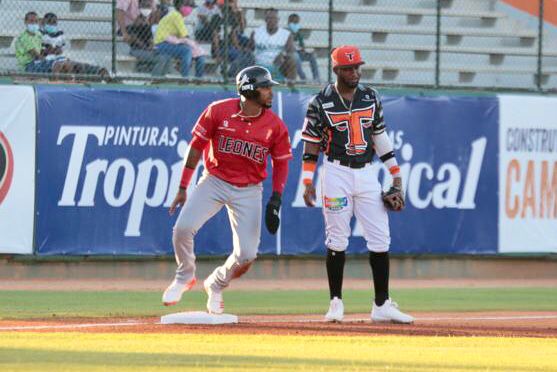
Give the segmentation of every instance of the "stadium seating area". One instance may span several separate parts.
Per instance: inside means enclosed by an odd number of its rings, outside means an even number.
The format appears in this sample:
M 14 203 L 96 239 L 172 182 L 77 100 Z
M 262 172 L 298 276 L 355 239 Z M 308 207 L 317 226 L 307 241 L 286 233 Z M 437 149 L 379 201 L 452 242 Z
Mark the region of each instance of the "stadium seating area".
M 444 86 L 522 88 L 535 89 L 537 80 L 538 54 L 538 31 L 501 10 L 496 0 L 442 0 L 440 54 L 439 83 Z M 335 0 L 331 19 L 334 32 L 332 37 L 333 45 L 348 43 L 360 46 L 366 63 L 362 68 L 364 80 L 388 85 L 431 85 L 436 83 L 437 33 L 436 0 Z M 51 11 L 58 14 L 60 27 L 64 30 L 68 41 L 67 54 L 70 58 L 85 62 L 90 62 L 110 68 L 112 64 L 112 0 L 0 0 L 0 70 L 16 69 L 13 46 L 15 37 L 23 30 L 23 16 L 27 10 L 34 10 L 41 14 Z M 275 0 L 272 5 L 279 10 L 281 26 L 285 26 L 288 15 L 296 11 L 301 17 L 302 32 L 306 37 L 306 47 L 315 49 L 322 76 L 327 76 L 329 46 L 329 25 L 328 0 Z M 545 31 L 543 38 L 543 57 L 541 82 L 543 89 L 557 88 L 557 44 L 555 35 Z M 259 0 L 239 0 L 240 5 L 245 11 L 248 26 L 246 32 L 248 36 L 253 29 L 264 23 L 264 10 L 268 4 Z M 135 59 L 128 54 L 128 46 L 118 37 L 115 62 L 118 74 L 129 76 L 150 76 L 135 72 Z M 209 77 L 220 79 L 213 61 L 209 60 L 206 71 Z

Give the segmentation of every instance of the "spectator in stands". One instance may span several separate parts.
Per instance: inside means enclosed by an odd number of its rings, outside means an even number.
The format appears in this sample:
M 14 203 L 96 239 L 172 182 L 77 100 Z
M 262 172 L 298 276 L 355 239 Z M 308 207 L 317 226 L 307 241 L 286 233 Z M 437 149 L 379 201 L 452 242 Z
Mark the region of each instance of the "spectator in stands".
M 278 12 L 275 8 L 270 8 L 265 11 L 265 20 L 266 24 L 256 29 L 251 35 L 251 44 L 255 51 L 255 58 L 256 64 L 266 67 L 272 72 L 272 76 L 282 74 L 290 85 L 296 78 L 296 71 L 295 48 L 292 35 L 288 30 L 278 27 L 279 21 Z
M 300 31 L 300 16 L 295 13 L 289 15 L 288 20 L 288 27 L 293 36 L 296 49 L 295 57 L 296 59 L 296 67 L 298 75 L 302 81 L 306 81 L 306 75 L 303 69 L 302 62 L 309 61 L 314 82 L 320 84 L 321 82 L 317 62 L 313 51 L 305 48 L 303 36 Z
M 41 53 L 46 61 L 52 61 L 52 68 L 53 72 L 70 73 L 76 74 L 97 75 L 103 80 L 110 80 L 110 74 L 106 68 L 84 63 L 73 61 L 63 55 L 63 48 L 65 45 L 64 32 L 58 28 L 57 15 L 53 13 L 46 13 L 43 18 L 40 32 L 42 35 L 42 48 Z
M 171 7 L 167 2 L 169 0 L 162 0 L 161 3 L 157 4 L 155 9 L 149 17 L 149 20 L 151 24 L 151 32 L 153 36 L 153 38 L 156 33 L 156 30 L 158 26 L 158 24 L 163 17 L 167 15 Z
M 204 4 L 197 9 L 197 22 L 195 28 L 195 39 L 199 41 L 213 42 L 215 38 L 218 38 L 218 34 L 222 21 L 222 17 L 220 9 L 216 4 L 216 0 L 204 0 Z
M 195 76 L 199 78 L 203 76 L 204 71 L 205 57 L 203 49 L 192 40 L 188 38 L 188 31 L 184 22 L 186 17 L 191 14 L 193 8 L 190 1 L 182 0 L 174 0 L 174 9 L 161 19 L 157 28 L 155 36 L 155 47 L 159 53 L 180 59 L 180 71 L 182 76 L 187 77 L 193 58 L 196 61 Z
M 63 73 L 72 73 L 73 68 L 70 62 L 63 54 L 63 48 L 65 45 L 64 32 L 58 29 L 57 20 L 57 16 L 53 13 L 47 13 L 42 19 L 40 23 L 40 31 L 42 38 L 42 44 L 41 55 L 48 61 L 53 61 L 53 69 L 56 64 L 56 70 Z
M 118 33 L 123 36 L 124 39 L 129 45 L 130 41 L 130 35 L 128 34 L 127 27 L 133 24 L 140 14 L 139 0 L 117 0 L 116 5 L 116 15 L 118 27 Z M 153 11 L 155 8 L 155 3 L 151 2 L 151 7 Z
M 153 12 L 155 15 L 152 20 L 153 22 L 152 27 L 152 34 L 155 35 L 156 33 L 156 29 L 160 20 L 169 13 L 169 11 L 173 9 L 173 0 L 154 0 L 157 2 L 155 11 Z M 194 8 L 196 7 L 195 0 L 185 0 L 184 5 Z
M 217 3 L 221 10 L 221 14 L 228 14 L 227 22 L 228 32 L 228 46 L 224 42 L 224 35 L 218 37 L 212 47 L 213 55 L 219 64 L 224 60 L 225 49 L 228 49 L 228 60 L 229 64 L 228 73 L 228 77 L 235 77 L 239 71 L 248 66 L 255 64 L 254 56 L 250 44 L 250 39 L 244 35 L 245 25 L 246 24 L 243 10 L 240 7 L 237 0 L 229 0 L 227 9 L 224 0 L 218 0 Z
M 31 73 L 41 73 L 60 72 L 62 65 L 58 64 L 54 69 L 55 61 L 51 59 L 46 59 L 42 53 L 41 55 L 42 43 L 42 37 L 40 31 L 40 27 L 37 12 L 31 11 L 25 15 L 24 22 L 27 29 L 17 37 L 15 44 L 15 50 L 17 62 L 21 70 Z
M 127 37 L 130 47 L 130 55 L 134 56 L 138 61 L 137 66 L 139 70 L 145 69 L 151 72 L 153 76 L 164 76 L 168 71 L 172 62 L 172 58 L 167 55 L 158 53 L 153 47 L 153 40 L 152 25 L 156 25 L 159 21 L 160 17 L 161 9 L 157 7 L 153 12 L 153 0 L 139 0 L 139 15 L 132 24 L 126 27 Z

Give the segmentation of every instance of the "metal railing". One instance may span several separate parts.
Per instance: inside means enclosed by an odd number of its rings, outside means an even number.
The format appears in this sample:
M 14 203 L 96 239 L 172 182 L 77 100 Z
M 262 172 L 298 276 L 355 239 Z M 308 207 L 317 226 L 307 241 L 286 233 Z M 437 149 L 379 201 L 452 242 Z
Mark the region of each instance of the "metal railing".
M 353 44 L 359 46 L 366 64 L 361 67 L 362 79 L 378 85 L 397 87 L 461 88 L 536 91 L 557 91 L 557 26 L 543 19 L 553 20 L 555 9 L 546 7 L 546 0 L 535 0 L 536 6 L 527 5 L 524 9 L 514 8 L 512 0 L 322 0 L 274 1 L 272 10 L 261 0 L 133 0 L 134 8 L 124 8 L 118 0 L 0 0 L 0 75 L 49 79 L 96 80 L 136 82 L 230 83 L 241 68 L 254 63 L 267 65 L 277 77 L 290 85 L 319 85 L 334 78 L 329 56 L 332 49 L 340 44 Z

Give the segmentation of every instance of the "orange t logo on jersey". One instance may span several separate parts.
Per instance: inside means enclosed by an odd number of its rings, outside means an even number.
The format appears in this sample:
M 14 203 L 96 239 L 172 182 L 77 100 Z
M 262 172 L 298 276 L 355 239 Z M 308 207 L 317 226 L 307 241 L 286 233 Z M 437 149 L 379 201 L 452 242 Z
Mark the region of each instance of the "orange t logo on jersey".
M 359 109 L 355 109 L 351 112 L 338 112 L 338 113 L 326 111 L 325 112 L 331 126 L 341 132 L 348 131 L 348 140 L 345 146 L 347 155 L 357 155 L 365 153 L 368 143 L 364 135 L 364 128 L 368 128 L 372 126 L 375 108 L 375 104 L 368 107 Z

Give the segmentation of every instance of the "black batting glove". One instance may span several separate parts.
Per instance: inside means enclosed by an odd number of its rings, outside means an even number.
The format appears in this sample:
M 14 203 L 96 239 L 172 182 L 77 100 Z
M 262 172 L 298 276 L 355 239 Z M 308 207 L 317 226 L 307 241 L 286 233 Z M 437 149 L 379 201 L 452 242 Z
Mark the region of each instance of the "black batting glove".
M 278 192 L 273 192 L 268 202 L 266 207 L 265 218 L 265 223 L 268 231 L 272 234 L 276 234 L 280 224 L 279 214 L 281 203 L 281 194 Z

